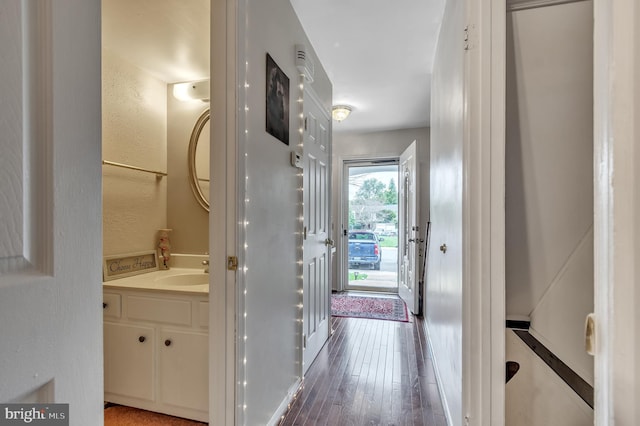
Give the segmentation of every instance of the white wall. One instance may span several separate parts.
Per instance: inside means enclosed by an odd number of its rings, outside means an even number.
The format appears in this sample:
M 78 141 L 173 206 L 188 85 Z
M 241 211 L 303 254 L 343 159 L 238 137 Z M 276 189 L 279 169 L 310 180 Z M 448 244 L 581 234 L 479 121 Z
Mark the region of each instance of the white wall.
M 404 129 L 366 133 L 334 133 L 333 137 L 332 184 L 332 211 L 333 229 L 331 238 L 335 241 L 340 241 L 341 230 L 343 229 L 343 219 L 341 209 L 341 204 L 343 183 L 343 164 L 344 160 L 399 157 L 402 153 L 413 141 L 417 141 L 420 172 L 419 217 L 421 239 L 424 234 L 426 224 L 429 219 L 429 163 L 430 147 L 429 143 L 430 129 L 424 126 L 424 128 Z M 337 244 L 337 256 L 341 256 L 340 249 L 343 245 Z M 338 262 L 334 262 L 332 266 L 335 270 L 338 266 Z M 334 279 L 333 288 L 337 289 L 337 283 Z
M 102 109 L 103 113 L 102 128 L 102 155 L 105 160 L 161 171 L 167 171 L 167 91 L 165 83 L 104 49 L 102 57 Z M 103 171 L 103 255 L 121 254 L 154 249 L 157 243 L 157 230 L 166 227 L 167 219 L 166 209 L 167 179 L 156 179 L 156 175 L 104 165 Z
M 513 318 L 531 317 L 531 333 L 589 383 L 593 385 L 593 358 L 584 351 L 584 321 L 587 314 L 593 311 L 593 45 L 593 5 L 590 0 L 576 3 L 510 12 L 507 21 L 506 233 L 506 314 Z
M 167 170 L 169 174 L 167 181 L 167 227 L 173 229 L 172 236 L 172 252 L 179 253 L 201 254 L 209 252 L 208 213 L 197 202 L 189 184 L 188 150 L 191 134 L 198 118 L 205 110 L 209 108 L 209 104 L 198 101 L 181 101 L 172 96 L 173 85 L 167 85 Z M 201 139 L 201 143 L 208 143 Z
M 425 305 L 426 325 L 433 354 L 434 364 L 447 417 L 451 425 L 462 425 L 462 313 L 463 301 L 462 262 L 463 258 L 462 233 L 463 149 L 463 64 L 463 31 L 464 25 L 463 2 L 452 0 L 447 2 L 437 48 L 432 82 L 431 125 L 431 164 L 430 183 L 432 234 L 429 254 Z M 448 246 L 446 254 L 437 249 L 442 243 Z
M 239 354 L 241 360 L 246 359 L 237 372 L 239 384 L 246 381 L 247 387 L 241 390 L 239 404 L 246 406 L 239 423 L 249 425 L 264 425 L 278 420 L 278 408 L 286 408 L 290 389 L 300 380 L 301 364 L 300 290 L 302 286 L 297 262 L 302 261 L 299 234 L 302 225 L 299 219 L 300 186 L 299 169 L 290 166 L 290 151 L 300 149 L 301 135 L 298 130 L 300 125 L 298 99 L 302 97 L 294 61 L 295 44 L 303 43 L 312 48 L 288 0 L 251 0 L 246 2 L 246 15 L 242 19 L 245 33 L 237 66 L 240 71 L 240 81 L 244 86 L 240 93 L 239 138 L 239 199 L 243 201 L 241 219 L 247 225 L 242 228 L 238 248 L 241 264 L 238 280 L 245 309 L 238 313 L 240 341 L 244 341 L 244 352 Z M 268 52 L 290 80 L 290 146 L 286 145 L 265 131 L 266 56 Z M 331 84 L 318 59 L 310 52 L 315 59 L 315 79 L 313 86 L 325 108 L 331 109 Z

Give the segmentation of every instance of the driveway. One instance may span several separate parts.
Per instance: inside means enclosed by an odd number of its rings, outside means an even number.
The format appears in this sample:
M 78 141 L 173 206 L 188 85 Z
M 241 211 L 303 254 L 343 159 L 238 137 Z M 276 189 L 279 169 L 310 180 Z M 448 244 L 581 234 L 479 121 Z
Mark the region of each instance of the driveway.
M 349 284 L 353 286 L 388 288 L 397 288 L 398 282 L 398 275 L 397 271 L 398 267 L 398 261 L 397 256 L 398 250 L 394 247 L 382 247 L 382 258 L 380 270 L 364 269 L 349 269 L 349 272 L 358 275 L 355 281 L 350 281 Z M 361 278 L 366 275 L 365 279 Z

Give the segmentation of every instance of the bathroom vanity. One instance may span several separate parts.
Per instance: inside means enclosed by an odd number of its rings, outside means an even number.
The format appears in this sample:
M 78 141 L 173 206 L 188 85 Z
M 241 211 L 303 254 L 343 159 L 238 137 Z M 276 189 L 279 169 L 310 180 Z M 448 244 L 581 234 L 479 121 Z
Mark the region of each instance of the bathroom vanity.
M 103 283 L 104 353 L 104 377 L 105 401 L 201 421 L 208 421 L 208 275 L 197 269 L 176 269 L 157 271 Z

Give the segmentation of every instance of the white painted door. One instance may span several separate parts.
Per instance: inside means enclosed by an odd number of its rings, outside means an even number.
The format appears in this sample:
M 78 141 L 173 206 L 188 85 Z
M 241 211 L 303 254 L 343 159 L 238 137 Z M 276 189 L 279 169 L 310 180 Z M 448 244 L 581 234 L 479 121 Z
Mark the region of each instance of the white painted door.
M 420 227 L 418 223 L 417 198 L 418 194 L 417 181 L 418 174 L 417 147 L 416 140 L 402 153 L 400 160 L 399 197 L 399 230 L 398 247 L 400 251 L 400 266 L 399 295 L 405 302 L 412 313 L 418 314 L 419 306 L 418 271 L 418 254 L 420 242 Z
M 5 0 L 0 3 L 0 172 L 0 330 L 0 402 L 49 403 L 69 403 L 71 425 L 101 425 L 103 421 L 102 333 L 101 242 L 101 85 L 100 0 L 59 0 L 45 2 Z
M 330 120 L 328 112 L 324 111 L 314 95 L 309 89 L 305 89 L 304 98 L 305 124 L 303 156 L 304 216 L 304 239 L 303 330 L 303 373 L 307 370 L 328 338 L 329 334 L 330 310 L 329 257 L 331 248 L 329 227 L 330 173 Z

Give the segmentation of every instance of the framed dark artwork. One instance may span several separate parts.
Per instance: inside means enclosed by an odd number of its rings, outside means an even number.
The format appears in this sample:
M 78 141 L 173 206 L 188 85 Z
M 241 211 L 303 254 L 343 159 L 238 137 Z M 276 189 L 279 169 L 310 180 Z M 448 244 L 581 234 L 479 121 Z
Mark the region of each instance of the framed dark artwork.
M 266 131 L 287 145 L 289 145 L 289 79 L 275 62 L 267 52 L 266 59 Z

